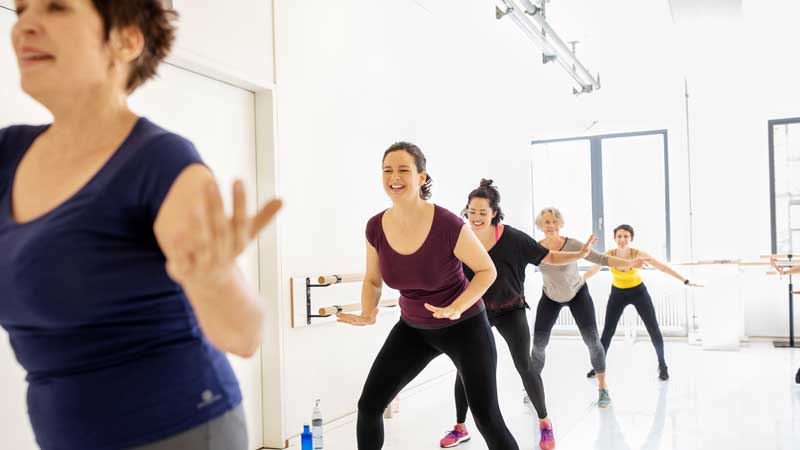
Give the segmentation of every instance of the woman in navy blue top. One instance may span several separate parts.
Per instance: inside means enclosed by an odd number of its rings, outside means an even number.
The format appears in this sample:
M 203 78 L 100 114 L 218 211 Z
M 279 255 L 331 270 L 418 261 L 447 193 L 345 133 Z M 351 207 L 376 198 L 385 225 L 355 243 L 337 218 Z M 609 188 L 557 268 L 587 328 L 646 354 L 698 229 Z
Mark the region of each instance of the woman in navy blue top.
M 154 74 L 173 41 L 172 17 L 157 0 L 16 0 L 18 19 L 11 32 L 24 91 L 51 111 L 54 121 L 44 126 L 11 126 L 0 131 L 0 324 L 8 333 L 17 359 L 27 372 L 29 417 L 39 446 L 44 450 L 191 449 L 245 450 L 247 443 L 238 384 L 223 351 L 250 357 L 260 345 L 263 310 L 255 290 L 246 283 L 234 260 L 281 206 L 276 199 L 251 218 L 245 212 L 245 194 L 241 182 L 234 183 L 234 216 L 226 217 L 215 180 L 190 142 L 134 115 L 127 107 L 127 96 Z

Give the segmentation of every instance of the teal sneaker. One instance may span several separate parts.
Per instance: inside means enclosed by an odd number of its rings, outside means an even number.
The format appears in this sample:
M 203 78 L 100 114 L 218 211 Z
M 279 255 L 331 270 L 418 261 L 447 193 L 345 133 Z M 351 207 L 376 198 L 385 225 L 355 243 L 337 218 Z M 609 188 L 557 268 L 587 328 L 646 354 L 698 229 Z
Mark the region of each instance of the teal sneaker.
M 599 398 L 597 403 L 598 407 L 603 408 L 607 407 L 611 404 L 611 400 L 607 389 L 600 389 L 599 392 Z

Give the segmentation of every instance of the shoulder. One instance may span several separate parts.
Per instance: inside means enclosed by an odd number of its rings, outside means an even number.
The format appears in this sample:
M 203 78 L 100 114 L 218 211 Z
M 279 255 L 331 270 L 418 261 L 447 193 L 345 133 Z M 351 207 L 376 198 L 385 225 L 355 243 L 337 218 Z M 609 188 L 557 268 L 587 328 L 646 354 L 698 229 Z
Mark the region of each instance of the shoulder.
M 366 229 L 368 231 L 382 228 L 381 222 L 384 215 L 386 211 L 381 211 L 381 212 L 371 217 L 367 222 Z
M 532 241 L 535 243 L 540 245 L 540 243 L 536 241 L 528 234 L 523 231 L 513 227 L 507 224 L 504 224 L 503 236 L 507 236 L 511 238 L 515 241 Z
M 10 158 L 12 154 L 15 155 L 30 146 L 33 140 L 50 126 L 48 125 L 15 125 L 0 129 L 0 161 L 6 158 Z
M 447 209 L 436 204 L 434 204 L 434 217 L 442 222 L 452 225 L 458 225 L 459 228 L 465 224 L 464 220 L 459 216 Z
M 178 164 L 186 162 L 201 162 L 202 158 L 191 141 L 184 137 L 164 129 L 145 118 L 141 118 L 134 128 L 129 139 L 130 144 L 138 147 L 137 154 L 146 163 L 156 161 L 160 164 Z

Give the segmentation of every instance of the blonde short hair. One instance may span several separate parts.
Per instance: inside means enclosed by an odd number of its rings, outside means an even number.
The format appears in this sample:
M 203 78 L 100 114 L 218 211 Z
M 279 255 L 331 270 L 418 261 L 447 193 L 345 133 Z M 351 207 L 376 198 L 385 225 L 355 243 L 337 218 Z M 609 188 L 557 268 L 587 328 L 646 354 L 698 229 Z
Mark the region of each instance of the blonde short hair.
M 538 229 L 543 230 L 543 216 L 548 213 L 552 214 L 560 229 L 564 224 L 564 220 L 562 215 L 558 209 L 554 207 L 546 207 L 541 210 L 537 216 L 535 220 L 535 224 Z

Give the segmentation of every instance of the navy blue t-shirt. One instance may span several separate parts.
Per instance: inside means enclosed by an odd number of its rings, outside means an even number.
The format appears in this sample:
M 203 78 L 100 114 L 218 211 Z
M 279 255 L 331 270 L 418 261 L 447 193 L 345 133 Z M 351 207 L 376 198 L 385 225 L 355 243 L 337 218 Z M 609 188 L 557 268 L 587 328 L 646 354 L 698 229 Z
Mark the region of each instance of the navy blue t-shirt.
M 13 179 L 21 158 L 47 126 L 14 126 L 0 130 L 0 325 L 7 331 L 17 359 L 27 372 L 29 415 L 38 444 L 44 450 L 118 450 L 153 442 L 203 424 L 241 404 L 239 385 L 225 355 L 210 344 L 203 335 L 184 290 L 166 274 L 165 257 L 156 240 L 152 226 L 161 205 L 175 179 L 189 165 L 203 162 L 191 143 L 141 117 L 126 140 L 92 179 L 68 200 L 34 220 L 18 224 L 12 217 L 11 194 Z

